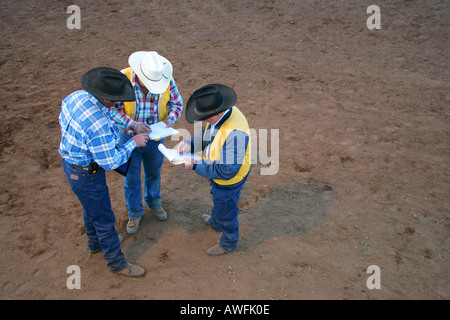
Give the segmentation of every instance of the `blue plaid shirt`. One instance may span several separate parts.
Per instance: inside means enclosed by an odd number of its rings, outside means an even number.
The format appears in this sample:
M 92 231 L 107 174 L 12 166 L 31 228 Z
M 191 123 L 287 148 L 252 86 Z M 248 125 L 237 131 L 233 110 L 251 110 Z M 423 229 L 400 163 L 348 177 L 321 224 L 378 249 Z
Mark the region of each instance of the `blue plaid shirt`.
M 106 170 L 111 170 L 115 169 L 127 161 L 130 156 L 132 151 L 137 147 L 136 143 L 131 139 L 126 143 L 120 147 L 116 147 L 118 143 L 118 130 L 107 108 L 88 92 L 80 90 L 73 93 L 68 96 L 62 101 L 61 112 L 59 117 L 59 121 L 62 137 L 59 149 L 59 153 L 68 163 L 80 166 L 87 166 L 93 161 Z

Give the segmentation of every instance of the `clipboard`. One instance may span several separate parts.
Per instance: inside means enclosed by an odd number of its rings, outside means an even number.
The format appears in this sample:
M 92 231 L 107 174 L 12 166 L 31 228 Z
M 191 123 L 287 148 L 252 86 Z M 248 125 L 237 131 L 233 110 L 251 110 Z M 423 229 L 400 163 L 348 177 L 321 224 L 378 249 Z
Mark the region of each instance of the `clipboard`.
M 133 157 L 133 155 L 131 154 L 128 160 L 124 164 L 113 170 L 124 176 L 126 176 L 131 162 Z

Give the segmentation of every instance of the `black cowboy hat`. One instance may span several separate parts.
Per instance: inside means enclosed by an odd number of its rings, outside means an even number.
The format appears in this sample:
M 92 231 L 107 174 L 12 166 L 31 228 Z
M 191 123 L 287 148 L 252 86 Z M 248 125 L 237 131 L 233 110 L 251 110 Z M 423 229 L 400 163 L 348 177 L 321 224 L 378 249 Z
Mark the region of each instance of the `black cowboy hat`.
M 136 99 L 134 90 L 131 83 L 125 75 L 116 69 L 105 67 L 97 67 L 86 72 L 82 79 L 82 86 L 84 90 L 90 93 L 95 97 L 115 101 L 135 101 Z
M 187 122 L 191 123 L 207 119 L 224 111 L 229 109 L 235 105 L 237 100 L 237 93 L 231 88 L 222 84 L 209 84 L 198 89 L 192 94 L 187 103 L 185 113 Z

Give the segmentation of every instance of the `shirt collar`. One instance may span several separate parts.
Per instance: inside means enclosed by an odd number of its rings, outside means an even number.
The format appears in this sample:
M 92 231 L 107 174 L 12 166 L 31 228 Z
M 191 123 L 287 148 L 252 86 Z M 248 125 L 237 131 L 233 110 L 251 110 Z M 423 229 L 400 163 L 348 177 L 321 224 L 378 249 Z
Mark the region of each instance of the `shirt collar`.
M 92 103 L 96 105 L 104 115 L 111 119 L 112 117 L 111 113 L 110 113 L 108 108 L 101 103 L 97 98 L 88 92 L 86 92 L 88 96 Z
M 226 111 L 224 113 L 221 117 L 215 124 L 211 125 L 211 130 L 214 130 L 215 126 L 221 124 L 222 118 L 223 120 L 225 116 L 228 115 L 228 114 L 231 110 L 231 108 Z
M 136 76 L 135 72 L 131 69 L 130 77 L 130 81 L 133 86 L 135 86 L 137 82 L 136 77 Z

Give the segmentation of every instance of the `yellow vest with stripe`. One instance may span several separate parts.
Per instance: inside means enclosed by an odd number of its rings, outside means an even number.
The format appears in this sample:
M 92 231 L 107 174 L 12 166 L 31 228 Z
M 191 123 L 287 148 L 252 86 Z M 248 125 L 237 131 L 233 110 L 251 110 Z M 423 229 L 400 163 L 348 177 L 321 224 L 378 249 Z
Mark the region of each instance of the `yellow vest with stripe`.
M 168 111 L 167 109 L 167 105 L 170 99 L 170 84 L 167 89 L 161 96 L 158 103 L 158 117 L 159 121 L 165 122 L 167 118 Z M 124 108 L 125 112 L 133 121 L 136 117 L 137 106 L 136 101 L 131 101 L 129 102 L 124 102 Z M 131 66 L 127 68 L 120 71 L 125 74 L 131 82 L 131 70 L 132 72 Z
M 215 161 L 219 161 L 221 157 L 221 152 L 227 137 L 234 130 L 239 130 L 244 132 L 248 135 L 249 139 L 244 159 L 240 169 L 234 177 L 228 180 L 213 179 L 214 182 L 220 185 L 231 185 L 240 182 L 248 173 L 250 169 L 250 156 L 251 145 L 250 132 L 247 120 L 238 108 L 234 106 L 231 113 L 230 117 L 222 124 L 210 145 L 209 148 L 208 160 Z M 208 123 L 205 128 L 205 135 L 209 125 Z

